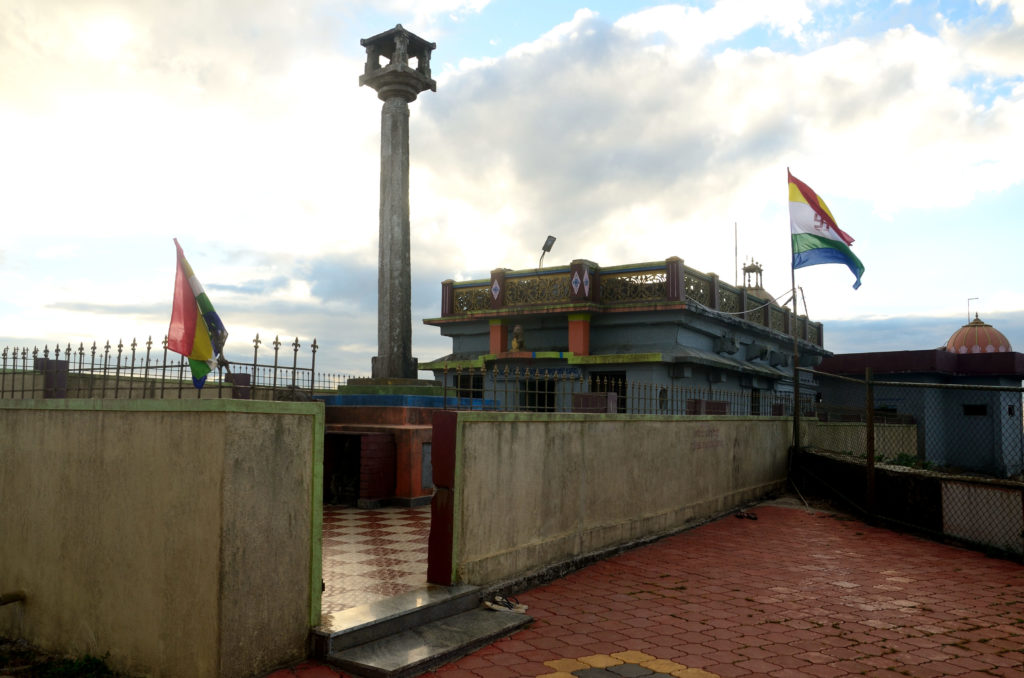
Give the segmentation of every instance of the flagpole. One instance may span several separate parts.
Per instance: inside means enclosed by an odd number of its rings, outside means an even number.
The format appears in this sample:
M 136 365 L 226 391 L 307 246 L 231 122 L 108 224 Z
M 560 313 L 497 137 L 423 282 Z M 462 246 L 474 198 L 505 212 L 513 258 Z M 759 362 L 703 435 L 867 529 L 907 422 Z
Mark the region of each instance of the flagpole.
M 799 450 L 800 444 L 800 378 L 798 370 L 799 359 L 798 340 L 798 336 L 799 321 L 797 313 L 796 287 L 795 284 L 795 270 L 791 267 L 791 273 L 793 285 L 793 322 L 790 329 L 793 333 L 793 370 L 794 392 L 793 440 L 793 445 L 795 450 Z
M 800 381 L 798 368 L 799 362 L 798 335 L 799 322 L 796 292 L 794 259 L 793 238 L 791 232 L 791 277 L 793 312 L 793 321 L 790 328 L 793 336 L 793 391 L 794 395 L 793 416 L 793 451 L 798 451 L 800 447 Z M 791 176 L 787 166 L 787 177 Z

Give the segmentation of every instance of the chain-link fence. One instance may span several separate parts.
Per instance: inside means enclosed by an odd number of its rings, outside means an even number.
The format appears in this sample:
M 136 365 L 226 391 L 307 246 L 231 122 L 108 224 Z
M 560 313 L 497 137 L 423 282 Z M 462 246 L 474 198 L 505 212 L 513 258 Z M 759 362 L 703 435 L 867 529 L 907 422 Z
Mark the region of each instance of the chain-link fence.
M 823 488 L 871 516 L 1008 553 L 1024 555 L 1024 419 L 1021 387 L 960 385 L 873 380 L 869 372 L 863 380 L 815 372 L 821 395 L 813 425 L 809 431 L 795 480 Z
M 156 346 L 152 340 L 96 344 L 88 346 L 84 343 L 37 347 L 3 347 L 0 351 L 0 399 L 59 398 L 168 398 L 172 399 L 229 398 L 271 400 L 306 400 L 316 391 L 333 391 L 347 382 L 349 376 L 316 371 L 317 339 L 305 346 L 298 339 L 284 344 L 277 337 L 261 350 L 263 343 L 257 334 L 253 341 L 252 361 L 222 360 L 208 376 L 202 389 L 194 388 L 187 359 L 167 349 L 166 338 Z

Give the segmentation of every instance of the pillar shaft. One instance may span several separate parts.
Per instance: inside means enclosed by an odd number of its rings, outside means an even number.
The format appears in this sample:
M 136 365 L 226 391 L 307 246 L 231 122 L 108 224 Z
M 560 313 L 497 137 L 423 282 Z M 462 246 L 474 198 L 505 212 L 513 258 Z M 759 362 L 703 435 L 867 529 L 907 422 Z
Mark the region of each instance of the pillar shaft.
M 382 106 L 379 238 L 378 319 L 378 354 L 373 363 L 373 378 L 415 378 L 417 370 L 412 357 L 411 340 L 411 290 L 409 180 L 409 109 L 407 101 L 400 97 L 390 97 Z

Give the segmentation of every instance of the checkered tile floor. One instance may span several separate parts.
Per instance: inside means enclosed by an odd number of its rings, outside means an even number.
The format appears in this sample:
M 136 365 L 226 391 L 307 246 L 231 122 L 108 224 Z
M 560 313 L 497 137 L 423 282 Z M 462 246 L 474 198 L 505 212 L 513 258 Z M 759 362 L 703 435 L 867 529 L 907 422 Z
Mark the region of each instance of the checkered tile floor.
M 323 516 L 323 577 L 325 584 L 321 608 L 322 614 L 329 614 L 360 605 L 388 598 L 426 585 L 427 553 L 430 522 L 430 505 L 414 508 L 393 507 L 371 510 L 342 506 L 325 505 Z

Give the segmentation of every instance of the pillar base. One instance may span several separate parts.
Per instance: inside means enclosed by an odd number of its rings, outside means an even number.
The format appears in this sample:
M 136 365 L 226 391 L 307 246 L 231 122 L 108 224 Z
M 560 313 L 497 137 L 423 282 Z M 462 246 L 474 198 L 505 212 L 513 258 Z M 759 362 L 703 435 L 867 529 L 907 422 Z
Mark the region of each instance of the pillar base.
M 395 372 L 392 358 L 383 359 L 379 356 L 372 356 L 371 369 L 372 378 L 377 379 L 418 379 L 418 359 L 414 357 L 410 358 L 406 364 L 399 366 L 397 375 Z

